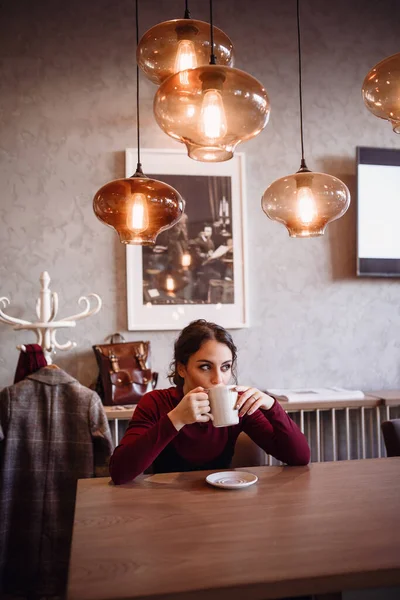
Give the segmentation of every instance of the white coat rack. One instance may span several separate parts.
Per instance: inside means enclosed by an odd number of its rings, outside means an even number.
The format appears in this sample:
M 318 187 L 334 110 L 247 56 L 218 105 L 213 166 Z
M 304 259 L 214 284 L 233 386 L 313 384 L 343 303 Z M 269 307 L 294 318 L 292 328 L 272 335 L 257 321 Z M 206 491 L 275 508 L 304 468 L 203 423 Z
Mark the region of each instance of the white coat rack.
M 62 319 L 55 320 L 58 310 L 58 294 L 49 290 L 50 277 L 47 271 L 41 273 L 40 280 L 41 286 L 40 295 L 36 302 L 36 313 L 39 321 L 33 322 L 9 316 L 4 313 L 3 309 L 10 305 L 10 300 L 6 297 L 0 297 L 0 321 L 13 326 L 14 330 L 31 330 L 35 332 L 37 337 L 37 343 L 42 347 L 47 364 L 52 364 L 52 353 L 55 353 L 56 349 L 63 350 L 67 350 L 77 346 L 76 342 L 69 341 L 63 344 L 58 343 L 56 339 L 56 330 L 62 328 L 71 328 L 76 326 L 76 321 L 96 314 L 100 311 L 102 304 L 102 300 L 97 294 L 93 293 L 80 297 L 78 303 L 85 306 L 82 312 L 76 314 Z M 95 306 L 91 308 L 89 298 L 93 298 L 96 302 Z M 16 349 L 22 349 L 21 345 Z

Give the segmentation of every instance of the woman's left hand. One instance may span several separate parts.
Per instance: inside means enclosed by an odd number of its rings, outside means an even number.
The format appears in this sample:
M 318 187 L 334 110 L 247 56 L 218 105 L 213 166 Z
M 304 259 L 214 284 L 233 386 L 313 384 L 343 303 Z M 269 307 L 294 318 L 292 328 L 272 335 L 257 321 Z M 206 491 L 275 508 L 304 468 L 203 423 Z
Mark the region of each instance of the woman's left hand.
M 250 415 L 260 408 L 268 411 L 274 404 L 275 400 L 270 396 L 253 387 L 243 386 L 235 386 L 235 390 L 239 392 L 239 394 L 236 406 L 239 410 L 239 417 L 242 417 L 246 414 Z

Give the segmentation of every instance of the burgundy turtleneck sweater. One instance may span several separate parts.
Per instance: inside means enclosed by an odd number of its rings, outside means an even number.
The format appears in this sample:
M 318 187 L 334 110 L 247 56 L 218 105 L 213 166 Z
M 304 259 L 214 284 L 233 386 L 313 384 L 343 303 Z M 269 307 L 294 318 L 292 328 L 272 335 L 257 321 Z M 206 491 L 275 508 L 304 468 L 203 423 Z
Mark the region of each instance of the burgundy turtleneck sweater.
M 257 410 L 254 414 L 241 417 L 239 424 L 228 427 L 215 428 L 211 422 L 186 425 L 178 432 L 167 415 L 179 403 L 183 396 L 182 388 L 171 387 L 163 390 L 155 390 L 144 395 L 137 406 L 124 436 L 112 455 L 110 463 L 110 474 L 115 484 L 128 483 L 153 464 L 154 473 L 210 469 L 229 468 L 237 438 L 241 431 L 246 432 L 252 440 L 268 454 L 289 465 L 307 465 L 310 459 L 310 450 L 305 437 L 276 400 L 269 410 Z

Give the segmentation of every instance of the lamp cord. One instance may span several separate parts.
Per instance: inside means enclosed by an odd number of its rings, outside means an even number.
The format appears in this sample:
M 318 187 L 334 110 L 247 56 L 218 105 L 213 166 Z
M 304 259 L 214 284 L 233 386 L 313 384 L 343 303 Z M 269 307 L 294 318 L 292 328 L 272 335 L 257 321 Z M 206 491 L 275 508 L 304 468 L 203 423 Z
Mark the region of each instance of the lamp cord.
M 139 98 L 140 94 L 139 73 L 139 66 L 136 60 L 136 105 L 137 127 L 137 157 L 138 155 L 137 163 L 136 174 L 142 174 L 142 168 L 140 156 L 140 119 Z M 138 48 L 139 42 L 139 21 L 138 0 L 136 0 L 136 48 Z
M 216 63 L 216 58 L 214 54 L 214 42 L 213 21 L 213 0 L 210 0 L 210 48 L 211 52 L 210 57 L 210 62 L 209 64 L 215 65 Z
M 304 156 L 303 116 L 302 86 L 302 75 L 301 52 L 301 46 L 300 23 L 300 0 L 297 0 L 297 26 L 298 48 L 298 61 L 299 83 L 299 90 L 300 112 L 300 121 L 301 143 L 301 169 L 307 169 Z
M 189 19 L 191 18 L 190 13 L 188 6 L 188 0 L 185 0 L 185 10 L 184 19 Z

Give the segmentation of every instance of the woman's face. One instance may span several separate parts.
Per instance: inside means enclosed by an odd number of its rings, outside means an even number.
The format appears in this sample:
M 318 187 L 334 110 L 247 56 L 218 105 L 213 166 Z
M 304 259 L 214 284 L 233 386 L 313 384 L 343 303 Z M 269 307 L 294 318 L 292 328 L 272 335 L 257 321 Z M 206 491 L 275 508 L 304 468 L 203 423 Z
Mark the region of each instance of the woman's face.
M 178 373 L 184 380 L 183 392 L 186 394 L 193 389 L 200 386 L 206 389 L 219 385 L 229 385 L 232 375 L 232 353 L 228 346 L 213 340 L 205 341 L 197 352 L 191 355 L 186 366 L 178 362 Z

